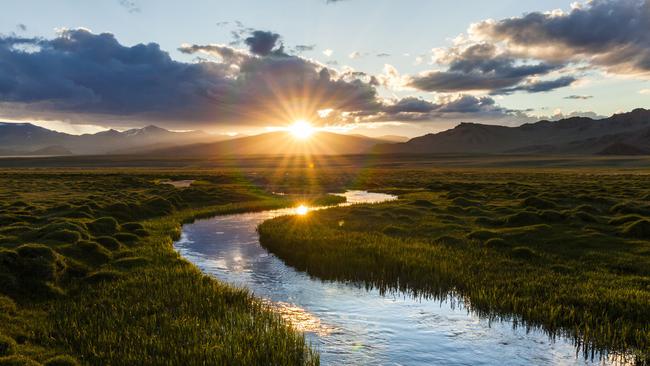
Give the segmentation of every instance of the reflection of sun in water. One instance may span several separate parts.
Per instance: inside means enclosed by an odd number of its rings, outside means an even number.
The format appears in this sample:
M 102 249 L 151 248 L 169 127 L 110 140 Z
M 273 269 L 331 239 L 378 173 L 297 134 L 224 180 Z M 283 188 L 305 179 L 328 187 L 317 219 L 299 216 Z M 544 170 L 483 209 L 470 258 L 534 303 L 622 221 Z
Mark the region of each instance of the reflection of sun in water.
M 308 213 L 309 209 L 308 207 L 304 205 L 301 205 L 295 208 L 296 215 L 305 215 Z
M 310 313 L 306 310 L 298 306 L 289 303 L 281 302 L 274 302 L 264 299 L 261 301 L 280 314 L 283 319 L 288 322 L 301 332 L 307 332 L 316 334 L 320 336 L 326 336 L 331 334 L 336 329 L 333 327 L 320 322 L 322 321 L 316 316 Z
M 304 120 L 297 120 L 292 125 L 288 126 L 288 130 L 292 136 L 298 139 L 304 140 L 309 138 L 316 131 L 314 127 L 308 122 Z

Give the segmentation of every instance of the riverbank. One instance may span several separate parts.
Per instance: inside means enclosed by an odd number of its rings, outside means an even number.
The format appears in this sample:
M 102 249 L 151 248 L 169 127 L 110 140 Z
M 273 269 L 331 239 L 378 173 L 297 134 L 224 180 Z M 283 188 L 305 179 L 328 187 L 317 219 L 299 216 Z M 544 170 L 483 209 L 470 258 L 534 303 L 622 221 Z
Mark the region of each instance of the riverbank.
M 211 175 L 203 177 L 196 186 L 182 189 L 156 184 L 153 176 L 133 174 L 41 174 L 17 173 L 0 176 L 2 203 L 0 245 L 0 364 L 51 364 L 56 357 L 66 357 L 68 364 L 101 364 L 122 365 L 145 364 L 221 364 L 233 362 L 243 364 L 309 365 L 318 364 L 318 355 L 309 348 L 302 335 L 246 291 L 229 286 L 203 274 L 193 265 L 179 257 L 172 247 L 172 239 L 178 236 L 181 224 L 197 218 L 229 213 L 270 209 L 293 205 L 292 199 L 269 195 L 235 176 Z

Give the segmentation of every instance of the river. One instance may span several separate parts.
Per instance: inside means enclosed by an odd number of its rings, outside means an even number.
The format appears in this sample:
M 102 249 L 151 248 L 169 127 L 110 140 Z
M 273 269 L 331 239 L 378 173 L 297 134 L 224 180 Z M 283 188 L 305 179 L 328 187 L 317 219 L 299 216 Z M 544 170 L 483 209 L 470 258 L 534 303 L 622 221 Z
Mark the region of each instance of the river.
M 283 261 L 268 252 L 260 245 L 256 228 L 263 221 L 282 215 L 307 214 L 310 209 L 303 207 L 219 216 L 194 222 L 183 226 L 181 238 L 174 244 L 178 252 L 205 272 L 233 285 L 247 288 L 253 293 L 266 301 L 305 334 L 312 345 L 320 352 L 323 365 L 573 365 L 613 364 L 607 361 L 587 360 L 576 356 L 575 348 L 568 340 L 560 339 L 552 340 L 541 331 L 516 328 L 509 322 L 489 322 L 448 301 L 414 299 L 405 295 L 381 295 L 375 290 L 368 291 L 353 284 L 319 280 L 285 265 Z M 347 204 L 374 203 L 395 199 L 392 195 L 349 190 L 344 194 L 348 200 Z

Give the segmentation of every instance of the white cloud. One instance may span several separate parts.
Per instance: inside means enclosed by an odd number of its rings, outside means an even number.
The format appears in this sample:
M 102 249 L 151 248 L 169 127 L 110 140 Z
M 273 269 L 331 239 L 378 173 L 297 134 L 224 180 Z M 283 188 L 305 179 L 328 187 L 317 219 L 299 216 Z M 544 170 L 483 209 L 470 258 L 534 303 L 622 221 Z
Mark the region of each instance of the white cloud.
M 331 57 L 333 55 L 334 51 L 330 49 L 327 49 L 323 51 L 323 54 L 328 57 Z
M 355 52 L 350 53 L 348 57 L 351 59 L 356 59 L 361 57 L 363 55 L 358 51 L 353 51 Z

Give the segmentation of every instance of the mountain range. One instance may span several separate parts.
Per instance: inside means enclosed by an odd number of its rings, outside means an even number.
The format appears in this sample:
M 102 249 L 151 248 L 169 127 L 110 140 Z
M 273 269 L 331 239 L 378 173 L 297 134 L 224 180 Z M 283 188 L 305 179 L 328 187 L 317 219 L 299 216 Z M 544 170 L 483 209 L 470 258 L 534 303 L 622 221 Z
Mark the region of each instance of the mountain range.
M 627 113 L 616 114 L 610 117 L 596 120 L 584 117 L 575 117 L 554 121 L 545 120 L 513 127 L 472 123 L 461 123 L 454 128 L 441 132 L 417 137 L 403 143 L 377 145 L 372 152 L 384 154 L 391 153 L 425 154 L 446 153 L 490 153 L 531 154 L 592 154 L 615 155 L 637 155 L 650 153 L 650 110 L 636 109 Z
M 399 136 L 387 136 L 372 138 L 363 135 L 339 134 L 321 131 L 314 133 L 309 139 L 300 140 L 283 131 L 271 132 L 258 135 L 235 138 L 211 135 L 200 131 L 176 132 L 152 126 L 124 131 L 109 130 L 94 134 L 72 135 L 50 130 L 27 123 L 0 123 L 0 155 L 60 155 L 141 154 L 164 156 L 204 157 L 233 155 L 289 155 L 296 154 L 331 155 L 372 153 L 377 154 L 426 154 L 449 153 L 510 154 L 591 154 L 614 155 L 640 155 L 650 154 L 650 110 L 636 109 L 630 112 L 617 114 L 603 119 L 576 117 L 553 121 L 545 120 L 513 127 L 464 122 L 451 129 L 406 140 Z
M 212 141 L 223 139 L 223 137 L 210 135 L 200 131 L 176 132 L 153 126 L 148 126 L 143 128 L 126 130 L 121 132 L 113 129 L 93 134 L 73 135 L 51 130 L 28 123 L 0 123 L 0 155 L 89 155 L 138 153 L 166 147 Z

